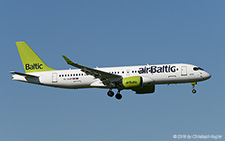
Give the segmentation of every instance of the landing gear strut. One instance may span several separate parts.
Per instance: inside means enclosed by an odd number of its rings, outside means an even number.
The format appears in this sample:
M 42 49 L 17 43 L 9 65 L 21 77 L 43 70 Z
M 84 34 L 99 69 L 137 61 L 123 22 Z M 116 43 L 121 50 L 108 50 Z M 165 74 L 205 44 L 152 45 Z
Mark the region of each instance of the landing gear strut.
M 192 89 L 193 87 L 192 93 L 194 94 L 198 91 L 195 90 L 195 86 L 197 83 L 198 82 L 193 82 L 191 83 L 192 85 Z
M 120 91 L 119 89 L 116 95 L 115 94 L 116 99 L 120 100 L 121 98 L 122 100 L 122 94 L 121 96 Z

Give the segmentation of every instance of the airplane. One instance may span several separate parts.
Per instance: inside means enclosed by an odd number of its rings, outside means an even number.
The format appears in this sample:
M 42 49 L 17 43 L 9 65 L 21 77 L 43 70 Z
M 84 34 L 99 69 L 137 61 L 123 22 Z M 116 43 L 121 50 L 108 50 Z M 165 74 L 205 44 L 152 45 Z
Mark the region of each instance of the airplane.
M 137 66 L 124 66 L 116 67 L 92 68 L 88 67 L 72 62 L 70 59 L 63 55 L 62 56 L 67 63 L 72 66 L 79 69 L 57 70 L 53 69 L 47 66 L 27 44 L 23 41 L 16 42 L 17 49 L 18 49 L 25 72 L 25 73 L 13 71 L 9 72 L 14 75 L 12 75 L 12 80 L 15 80 L 30 83 L 47 86 L 61 88 L 69 89 L 92 88 L 98 88 L 109 89 L 107 94 L 110 98 L 114 96 L 113 88 L 118 90 L 115 96 L 116 99 L 120 100 L 122 96 L 120 92 L 122 90 L 131 90 L 139 94 L 149 94 L 155 92 L 155 85 L 164 84 L 168 84 L 191 83 L 193 88 L 191 93 L 195 94 L 196 92 L 195 86 L 198 82 L 203 81 L 208 79 L 212 76 L 200 67 L 190 64 L 186 64 L 182 63 L 178 64 L 172 64 L 150 65 L 149 64 Z

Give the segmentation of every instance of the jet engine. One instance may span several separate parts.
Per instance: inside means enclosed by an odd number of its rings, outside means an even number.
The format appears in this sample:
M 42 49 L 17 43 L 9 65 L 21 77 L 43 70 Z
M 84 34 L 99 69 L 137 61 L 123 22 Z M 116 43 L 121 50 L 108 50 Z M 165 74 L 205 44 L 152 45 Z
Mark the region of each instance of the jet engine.
M 154 93 L 155 91 L 155 85 L 145 85 L 141 88 L 133 88 L 132 90 L 136 92 L 136 94 L 143 94 Z
M 126 89 L 138 88 L 142 88 L 143 86 L 143 80 L 141 76 L 135 76 L 131 77 L 127 77 L 122 79 L 122 86 Z
M 137 93 L 135 94 L 141 94 L 154 93 L 155 89 L 154 81 L 153 80 L 149 78 L 144 78 L 146 77 L 142 78 L 141 76 L 134 76 L 130 77 L 127 77 L 122 79 L 122 85 L 124 89 L 131 89 Z

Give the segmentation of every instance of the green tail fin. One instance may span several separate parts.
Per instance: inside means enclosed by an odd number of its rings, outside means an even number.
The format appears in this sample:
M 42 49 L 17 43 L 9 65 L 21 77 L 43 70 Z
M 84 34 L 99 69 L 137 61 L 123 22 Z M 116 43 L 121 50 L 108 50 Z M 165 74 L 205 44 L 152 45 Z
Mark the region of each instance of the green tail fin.
M 23 64 L 25 72 L 28 73 L 35 72 L 48 71 L 52 71 L 55 70 L 51 68 L 46 65 L 37 55 L 25 42 L 16 42 L 17 47 Z

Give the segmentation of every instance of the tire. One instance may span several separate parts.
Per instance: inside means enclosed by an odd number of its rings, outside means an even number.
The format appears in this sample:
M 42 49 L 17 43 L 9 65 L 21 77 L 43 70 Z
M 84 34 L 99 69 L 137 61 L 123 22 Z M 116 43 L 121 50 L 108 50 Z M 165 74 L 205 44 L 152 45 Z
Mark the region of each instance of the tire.
M 109 97 L 113 97 L 114 96 L 114 92 L 110 90 L 110 91 L 107 92 L 107 94 Z
M 118 100 L 122 99 L 122 95 L 120 94 L 116 94 L 115 98 L 116 96 L 116 100 L 117 98 Z

